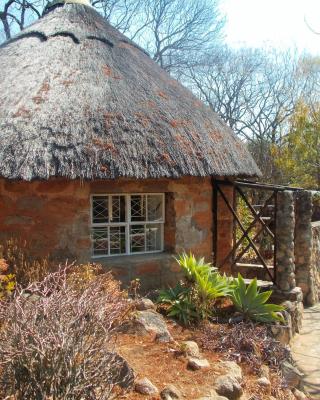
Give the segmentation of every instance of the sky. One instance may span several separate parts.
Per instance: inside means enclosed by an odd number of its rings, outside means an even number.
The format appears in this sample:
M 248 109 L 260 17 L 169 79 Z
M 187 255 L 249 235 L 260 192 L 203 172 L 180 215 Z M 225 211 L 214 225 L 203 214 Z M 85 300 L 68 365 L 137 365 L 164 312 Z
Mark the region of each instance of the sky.
M 234 47 L 246 46 L 251 47 L 261 47 L 263 46 L 280 48 L 295 47 L 300 51 L 306 51 L 320 56 L 320 0 L 221 0 L 221 11 L 226 14 L 227 20 L 225 31 L 227 43 Z M 305 21 L 316 31 L 319 32 L 319 35 L 314 34 L 308 27 Z

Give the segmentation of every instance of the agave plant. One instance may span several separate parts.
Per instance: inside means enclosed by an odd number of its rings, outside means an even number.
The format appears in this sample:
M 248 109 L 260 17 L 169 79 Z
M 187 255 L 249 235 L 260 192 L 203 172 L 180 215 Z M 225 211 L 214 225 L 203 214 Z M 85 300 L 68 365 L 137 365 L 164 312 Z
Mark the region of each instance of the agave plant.
M 239 274 L 237 279 L 235 279 L 233 289 L 230 296 L 237 310 L 242 314 L 244 318 L 267 323 L 278 321 L 284 322 L 283 316 L 279 313 L 285 309 L 282 306 L 273 304 L 266 304 L 271 295 L 272 291 L 259 292 L 257 284 L 257 278 L 253 279 L 249 285 L 246 284 L 242 276 Z
M 177 319 L 184 324 L 187 325 L 194 321 L 198 319 L 198 313 L 196 309 L 196 306 L 192 299 L 191 292 L 191 288 L 178 283 L 174 288 L 170 288 L 160 291 L 157 301 L 159 303 L 167 304 L 168 306 L 167 315 Z
M 191 289 L 183 285 L 180 282 L 173 288 L 164 289 L 160 291 L 157 299 L 157 303 L 171 304 L 173 302 L 189 294 Z

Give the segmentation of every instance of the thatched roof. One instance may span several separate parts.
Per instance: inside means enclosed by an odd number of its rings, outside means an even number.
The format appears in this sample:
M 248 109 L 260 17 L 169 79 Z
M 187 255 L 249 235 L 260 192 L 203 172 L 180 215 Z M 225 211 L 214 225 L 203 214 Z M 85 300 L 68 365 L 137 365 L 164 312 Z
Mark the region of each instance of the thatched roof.
M 93 8 L 78 4 L 67 4 L 55 9 L 0 47 L 0 176 L 12 179 L 46 179 L 53 177 L 104 179 L 123 177 L 147 178 L 191 176 L 256 176 L 260 171 L 245 147 L 220 118 L 185 88 L 159 67 L 145 52 L 107 23 Z

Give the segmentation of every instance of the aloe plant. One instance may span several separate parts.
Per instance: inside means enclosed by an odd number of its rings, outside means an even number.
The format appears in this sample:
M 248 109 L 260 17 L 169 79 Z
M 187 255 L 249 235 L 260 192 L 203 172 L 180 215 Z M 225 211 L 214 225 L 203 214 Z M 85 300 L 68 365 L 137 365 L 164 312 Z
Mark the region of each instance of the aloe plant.
M 184 252 L 177 258 L 175 258 L 177 262 L 181 267 L 186 278 L 188 282 L 195 283 L 197 276 L 210 275 L 215 269 L 211 263 L 206 263 L 204 258 L 197 259 L 191 252 L 188 254 Z
M 283 316 L 279 313 L 284 310 L 283 306 L 267 303 L 272 293 L 272 291 L 259 292 L 256 278 L 252 280 L 250 284 L 247 286 L 243 278 L 239 273 L 237 280 L 234 281 L 234 287 L 230 296 L 236 308 L 244 317 L 244 318 L 267 323 L 279 321 L 284 322 Z
M 177 319 L 181 322 L 186 325 L 198 319 L 198 314 L 194 303 L 191 297 L 191 288 L 178 283 L 174 288 L 170 288 L 160 291 L 157 301 L 159 303 L 167 304 L 168 306 L 167 315 Z

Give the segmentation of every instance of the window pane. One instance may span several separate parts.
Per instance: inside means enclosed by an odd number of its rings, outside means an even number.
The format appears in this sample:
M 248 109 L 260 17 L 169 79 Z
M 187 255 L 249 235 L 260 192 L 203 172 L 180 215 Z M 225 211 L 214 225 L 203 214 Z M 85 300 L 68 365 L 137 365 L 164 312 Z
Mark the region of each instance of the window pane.
M 126 242 L 125 244 L 126 237 L 125 232 L 125 228 L 126 227 L 123 226 L 119 227 L 110 227 L 110 254 L 122 254 L 126 253 Z
M 134 195 L 132 196 L 131 197 L 131 221 L 136 222 L 146 221 L 146 196 L 144 195 Z
M 132 253 L 145 252 L 145 226 L 143 225 L 134 225 L 130 227 L 130 250 Z
M 163 214 L 162 216 L 163 210 L 163 196 L 161 195 L 148 195 L 147 204 L 147 213 L 148 221 L 159 221 L 163 220 Z
M 125 222 L 126 220 L 126 213 L 125 200 L 125 196 L 112 196 L 112 217 L 111 222 L 116 223 L 121 222 Z
M 108 209 L 108 196 L 103 197 L 103 196 L 95 197 L 93 197 L 92 208 L 92 219 L 93 223 L 107 223 L 109 222 Z
M 93 228 L 93 233 L 92 231 L 93 239 L 93 254 L 96 255 L 108 255 L 108 228 Z
M 163 227 L 159 224 L 150 224 L 146 225 L 146 251 L 160 251 L 161 249 L 161 227 Z

